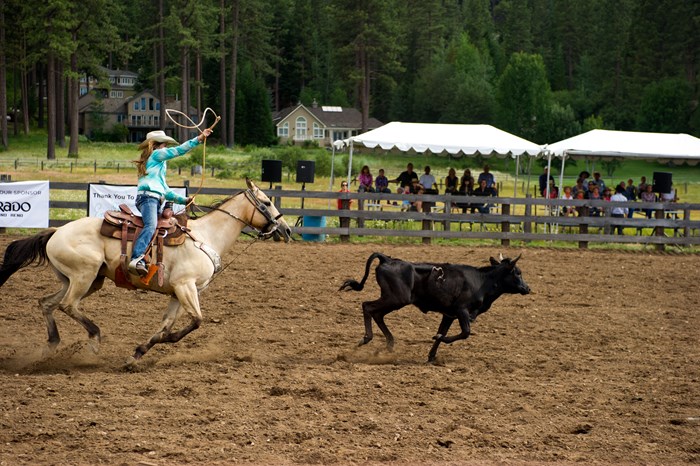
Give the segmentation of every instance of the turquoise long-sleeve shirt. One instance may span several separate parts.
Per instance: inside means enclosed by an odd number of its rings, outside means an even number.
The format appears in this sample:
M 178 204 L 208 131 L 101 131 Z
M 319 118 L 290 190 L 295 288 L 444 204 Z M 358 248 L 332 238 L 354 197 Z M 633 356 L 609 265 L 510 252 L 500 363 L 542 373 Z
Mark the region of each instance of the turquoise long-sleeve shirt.
M 180 204 L 186 204 L 186 198 L 180 196 L 171 190 L 167 184 L 165 178 L 167 171 L 167 161 L 176 157 L 184 155 L 200 144 L 199 139 L 196 137 L 176 147 L 168 147 L 155 150 L 150 156 L 146 162 L 146 174 L 138 179 L 138 191 L 144 190 L 153 192 L 162 196 L 167 200 Z

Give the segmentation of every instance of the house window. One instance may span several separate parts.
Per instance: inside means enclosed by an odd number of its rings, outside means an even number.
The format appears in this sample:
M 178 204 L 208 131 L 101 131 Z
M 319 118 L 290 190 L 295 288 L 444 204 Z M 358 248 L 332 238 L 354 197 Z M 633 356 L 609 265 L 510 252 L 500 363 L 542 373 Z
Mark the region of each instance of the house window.
M 305 140 L 307 137 L 307 120 L 303 117 L 299 117 L 296 119 L 295 140 Z
M 313 125 L 313 135 L 314 139 L 323 139 L 324 137 L 324 130 L 318 123 L 314 122 Z
M 133 107 L 134 110 L 139 110 L 139 105 L 138 101 L 135 101 Z
M 158 111 L 160 111 L 160 102 L 156 102 L 155 107 L 157 108 L 154 108 Z
M 149 110 L 153 111 L 154 109 L 154 98 L 149 98 Z
M 154 126 L 159 126 L 159 116 L 157 115 L 155 116 L 154 117 Z
M 146 110 L 146 101 L 145 97 L 142 97 L 141 100 L 141 110 Z
M 285 122 L 285 123 L 279 126 L 278 129 L 278 136 L 288 138 L 289 134 L 289 122 Z
M 132 126 L 135 126 L 136 124 L 136 116 L 134 115 L 131 116 Z
M 123 98 L 123 91 L 116 91 L 112 90 L 111 92 L 110 90 L 110 98 Z

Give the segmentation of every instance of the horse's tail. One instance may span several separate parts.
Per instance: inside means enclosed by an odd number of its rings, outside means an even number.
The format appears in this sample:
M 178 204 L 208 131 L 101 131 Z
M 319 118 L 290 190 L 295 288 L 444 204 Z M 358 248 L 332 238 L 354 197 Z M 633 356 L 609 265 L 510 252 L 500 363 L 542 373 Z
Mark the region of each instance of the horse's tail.
M 365 274 L 360 282 L 350 279 L 346 280 L 340 287 L 339 291 L 348 291 L 350 290 L 359 291 L 363 290 L 365 284 L 369 274 L 371 264 L 375 258 L 379 258 L 380 265 L 385 262 L 390 258 L 381 253 L 376 252 L 371 254 L 366 263 Z
M 46 249 L 46 245 L 56 230 L 55 228 L 46 230 L 34 236 L 27 238 L 14 241 L 8 245 L 5 251 L 2 263 L 0 266 L 0 287 L 17 271 L 32 264 L 33 262 L 38 261 L 37 265 L 44 265 L 48 260 Z

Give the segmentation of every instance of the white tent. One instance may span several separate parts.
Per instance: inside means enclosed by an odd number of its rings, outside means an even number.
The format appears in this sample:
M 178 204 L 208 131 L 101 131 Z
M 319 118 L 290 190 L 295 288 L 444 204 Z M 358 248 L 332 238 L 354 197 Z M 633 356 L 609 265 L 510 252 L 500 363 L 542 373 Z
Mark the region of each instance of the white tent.
M 617 158 L 625 158 L 641 160 L 655 160 L 661 163 L 667 163 L 696 165 L 700 160 L 700 139 L 686 134 L 655 133 L 605 130 L 595 129 L 544 147 L 548 157 L 548 168 L 551 168 L 551 156 L 562 158 L 565 162 L 566 158 L 593 160 L 609 160 Z M 563 162 L 560 177 L 560 187 L 563 179 Z
M 351 174 L 352 158 L 354 145 L 360 144 L 368 148 L 380 148 L 384 150 L 396 150 L 407 152 L 441 154 L 450 154 L 456 156 L 467 156 L 479 154 L 484 157 L 512 157 L 518 160 L 521 155 L 537 156 L 543 153 L 543 149 L 538 145 L 489 125 L 440 124 L 392 122 L 378 128 L 356 136 L 334 142 L 333 151 L 349 146 L 348 180 Z
M 678 164 L 686 163 L 694 165 L 700 162 L 700 139 L 686 134 L 677 134 L 617 131 L 596 129 L 544 147 L 555 157 L 595 160 L 609 160 L 613 158 L 628 158 L 648 160 L 656 160 L 662 163 L 672 162 Z

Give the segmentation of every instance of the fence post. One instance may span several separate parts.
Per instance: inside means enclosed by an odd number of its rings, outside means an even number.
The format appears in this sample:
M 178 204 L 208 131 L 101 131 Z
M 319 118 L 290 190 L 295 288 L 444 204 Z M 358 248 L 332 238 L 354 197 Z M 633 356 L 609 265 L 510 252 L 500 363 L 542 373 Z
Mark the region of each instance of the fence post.
M 445 215 L 448 215 L 452 213 L 452 206 L 451 193 L 446 193 L 445 196 L 444 211 Z M 451 227 L 451 224 L 449 220 L 445 220 L 443 223 L 445 232 L 446 231 L 450 231 Z
M 683 212 L 683 219 L 685 223 L 686 221 L 683 231 L 683 236 L 687 238 L 688 237 L 690 236 L 690 228 L 687 223 L 690 219 L 690 209 L 684 209 Z
M 659 209 L 655 210 L 655 219 L 660 220 L 660 219 L 664 219 L 664 210 L 662 209 Z M 656 227 L 655 228 L 655 236 L 658 236 L 663 237 L 664 235 L 664 227 L 658 226 Z M 656 250 L 661 251 L 665 250 L 664 244 L 656 244 Z
M 273 204 L 274 204 L 278 211 L 280 211 L 282 207 L 281 197 L 279 195 L 275 195 L 273 199 Z M 282 185 L 276 185 L 273 189 L 281 191 L 282 189 Z
M 525 204 L 525 209 L 524 213 L 525 219 L 531 218 L 530 217 L 532 213 L 532 206 L 530 203 L 526 203 L 528 204 Z M 532 231 L 532 224 L 530 221 L 526 220 L 523 223 L 523 229 L 524 233 L 531 233 Z M 530 199 L 533 197 L 529 194 L 526 194 L 526 199 Z
M 432 231 L 432 220 L 426 219 L 422 219 L 422 230 L 427 231 Z M 422 213 L 430 213 L 431 209 L 434 204 L 433 202 L 425 202 L 425 200 L 422 204 Z M 431 244 L 431 237 L 422 237 L 422 244 Z
M 589 206 L 581 206 L 580 214 L 579 218 L 586 219 L 589 215 Z M 579 234 L 588 234 L 588 223 L 581 223 L 579 226 Z M 579 241 L 579 249 L 587 249 L 588 245 L 588 241 Z
M 345 217 L 339 216 L 339 224 L 341 228 L 349 228 L 350 222 L 350 217 Z M 341 210 L 350 210 L 350 200 L 346 198 L 347 199 L 341 199 Z M 350 236 L 348 235 L 340 235 L 340 239 L 343 244 L 349 242 Z
M 365 219 L 358 216 L 357 221 L 358 228 L 364 228 L 365 224 Z M 363 211 L 364 209 L 364 199 L 358 199 L 358 211 Z
M 510 233 L 510 221 L 505 221 L 501 222 L 501 231 L 505 233 Z M 510 204 L 502 204 L 501 211 L 502 215 L 510 215 Z M 504 238 L 501 241 L 502 246 L 506 247 L 510 246 L 510 239 Z

